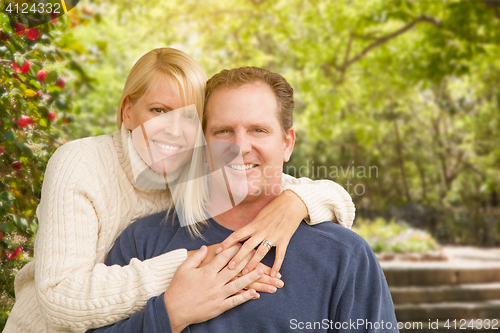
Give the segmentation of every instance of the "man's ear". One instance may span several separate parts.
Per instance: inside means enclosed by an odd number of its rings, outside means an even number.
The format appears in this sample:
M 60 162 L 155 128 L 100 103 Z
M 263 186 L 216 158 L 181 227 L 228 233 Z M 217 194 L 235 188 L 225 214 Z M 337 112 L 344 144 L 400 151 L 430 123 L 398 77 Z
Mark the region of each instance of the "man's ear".
M 129 130 L 133 130 L 131 123 L 131 120 L 132 104 L 130 101 L 128 95 L 123 102 L 122 105 L 122 120 L 125 127 Z
M 294 147 L 295 141 L 295 132 L 293 127 L 292 127 L 286 132 L 285 136 L 284 145 L 284 162 L 288 162 L 289 161 Z

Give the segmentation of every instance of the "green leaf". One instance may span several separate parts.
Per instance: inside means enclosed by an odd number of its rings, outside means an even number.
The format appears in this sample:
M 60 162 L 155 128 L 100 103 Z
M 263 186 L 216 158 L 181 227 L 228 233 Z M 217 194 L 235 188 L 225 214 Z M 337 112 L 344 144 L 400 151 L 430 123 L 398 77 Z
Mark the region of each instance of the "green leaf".
M 11 129 L 6 132 L 5 137 L 7 141 L 12 141 L 16 139 L 16 137 L 15 132 Z
M 60 94 L 62 90 L 59 86 L 51 85 L 53 86 L 48 86 L 47 89 L 53 97 L 58 97 Z

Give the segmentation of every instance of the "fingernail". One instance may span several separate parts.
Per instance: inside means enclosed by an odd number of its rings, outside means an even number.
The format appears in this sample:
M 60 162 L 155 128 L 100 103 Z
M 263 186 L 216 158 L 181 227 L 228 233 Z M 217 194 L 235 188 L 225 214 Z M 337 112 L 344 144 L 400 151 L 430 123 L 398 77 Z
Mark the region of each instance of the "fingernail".
M 249 292 L 252 297 L 255 297 L 257 293 L 256 292 L 255 290 L 250 290 Z
M 249 270 L 245 268 L 242 272 L 243 275 L 246 275 L 247 274 Z
M 255 253 L 256 251 L 254 248 L 251 252 L 252 257 Z
M 256 272 L 257 276 L 260 277 L 265 273 L 260 269 L 257 269 Z
M 276 277 L 277 273 L 277 272 L 273 270 L 271 273 L 271 277 Z
M 281 279 L 282 275 L 278 272 L 276 275 L 277 278 L 280 279 Z
M 281 288 L 284 286 L 284 282 L 281 280 L 276 280 L 276 287 Z
M 236 265 L 235 261 L 231 261 L 228 267 L 230 268 L 228 269 L 233 269 L 237 266 Z
M 270 286 L 269 285 L 268 290 L 270 293 L 275 293 L 277 290 L 278 289 L 274 286 Z
M 260 298 L 260 294 L 258 293 L 256 293 L 254 297 L 255 299 L 259 299 Z
M 216 250 L 215 253 L 218 254 L 221 252 L 222 252 L 222 247 L 219 246 Z

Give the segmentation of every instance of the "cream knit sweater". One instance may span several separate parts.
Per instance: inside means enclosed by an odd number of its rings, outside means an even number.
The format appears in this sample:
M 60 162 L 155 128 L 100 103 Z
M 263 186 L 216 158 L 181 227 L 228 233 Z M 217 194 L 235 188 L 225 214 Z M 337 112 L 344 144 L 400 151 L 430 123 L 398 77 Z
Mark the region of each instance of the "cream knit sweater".
M 16 301 L 3 332 L 7 333 L 68 331 L 73 332 L 84 332 L 88 329 L 109 325 L 128 317 L 142 309 L 150 297 L 159 295 L 166 290 L 176 269 L 187 258 L 187 251 L 182 248 L 142 262 L 134 259 L 125 267 L 103 265 L 107 254 L 117 238 L 128 225 L 139 218 L 168 209 L 170 197 L 166 190 L 145 190 L 135 185 L 134 170 L 144 170 L 144 163 L 133 147 L 124 127 L 114 135 L 94 137 L 74 141 L 61 146 L 50 159 L 45 175 L 40 204 L 37 209 L 39 227 L 35 243 L 35 258 L 17 274 L 15 282 Z M 354 216 L 354 206 L 348 193 L 339 185 L 330 181 L 312 181 L 306 178 L 297 179 L 283 174 L 283 189 L 291 189 L 300 196 L 307 206 L 311 223 L 319 223 L 323 221 L 335 221 L 347 227 L 351 227 Z

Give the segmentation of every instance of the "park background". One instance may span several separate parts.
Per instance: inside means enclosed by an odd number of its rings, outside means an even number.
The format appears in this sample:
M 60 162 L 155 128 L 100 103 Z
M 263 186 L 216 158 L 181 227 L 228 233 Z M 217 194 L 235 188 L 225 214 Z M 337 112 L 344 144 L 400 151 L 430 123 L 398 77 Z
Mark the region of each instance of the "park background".
M 33 241 L 37 226 L 35 213 L 46 163 L 55 149 L 65 142 L 87 136 L 114 133 L 116 109 L 127 74 L 137 59 L 152 48 L 169 46 L 177 48 L 194 57 L 210 76 L 225 68 L 254 65 L 282 74 L 294 87 L 296 103 L 294 122 L 297 140 L 292 159 L 284 168 L 290 175 L 331 179 L 345 187 L 352 196 L 357 208 L 355 225 L 376 251 L 439 251 L 436 243 L 500 247 L 500 1 L 416 0 L 261 0 L 201 1 L 187 0 L 86 1 L 81 2 L 67 14 L 32 30 L 13 31 L 6 16 L 0 13 L 0 200 L 0 330 L 13 304 L 13 279 L 17 271 L 32 257 Z

